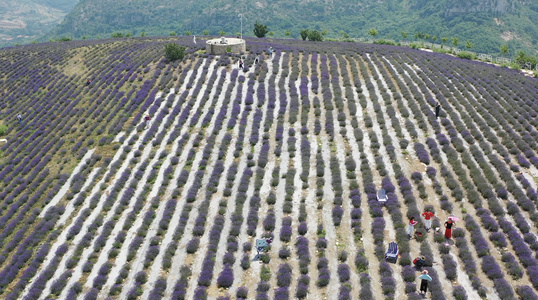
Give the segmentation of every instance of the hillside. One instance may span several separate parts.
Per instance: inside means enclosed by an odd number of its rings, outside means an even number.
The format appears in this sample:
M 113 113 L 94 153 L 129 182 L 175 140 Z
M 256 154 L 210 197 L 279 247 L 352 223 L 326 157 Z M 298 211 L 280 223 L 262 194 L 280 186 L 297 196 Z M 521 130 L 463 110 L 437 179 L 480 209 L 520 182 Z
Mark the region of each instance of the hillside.
M 0 47 L 17 43 L 27 43 L 31 41 L 35 41 L 43 36 L 60 23 L 68 12 L 76 5 L 78 0 L 4 0 L 0 2 Z
M 138 38 L 134 39 L 92 40 L 20 46 L 0 49 L 0 125 L 7 141 L 0 149 L 0 299 L 201 299 L 223 297 L 238 299 L 334 299 L 423 299 L 418 293 L 420 271 L 411 266 L 413 258 L 424 255 L 430 277 L 428 299 L 533 299 L 537 298 L 538 199 L 536 179 L 538 175 L 538 123 L 535 97 L 538 81 L 510 69 L 407 48 L 355 43 L 318 43 L 281 40 L 270 43 L 257 39 L 247 39 L 249 53 L 245 54 L 246 70 L 237 70 L 239 56 L 208 56 L 189 38 Z M 440 227 L 450 215 L 458 217 L 451 239 L 445 239 L 444 230 L 425 232 L 422 211 L 434 211 L 433 228 Z M 183 61 L 169 62 L 164 58 L 164 45 L 172 41 L 189 47 Z M 400 251 L 396 263 L 384 260 L 387 244 L 396 241 Z M 424 234 L 409 240 L 405 230 L 411 216 L 419 222 L 414 228 Z M 256 256 L 256 239 L 272 239 L 269 247 Z M 378 190 L 386 190 L 387 202 L 377 201 Z M 441 106 L 439 119 L 433 111 L 437 101 Z M 265 50 L 271 45 L 276 51 L 272 57 Z
M 240 21 L 237 14 L 244 14 L 244 34 L 253 36 L 252 30 L 255 20 L 267 24 L 276 37 L 284 37 L 288 29 L 291 37 L 300 38 L 300 31 L 304 29 L 315 29 L 328 32 L 326 37 L 337 38 L 348 35 L 355 38 L 369 38 L 368 33 L 369 28 L 376 28 L 379 33 L 378 38 L 402 39 L 401 31 L 409 32 L 407 40 L 413 40 L 416 33 L 428 34 L 430 42 L 437 36 L 437 43 L 441 43 L 441 37 L 459 38 L 459 46 L 463 48 L 468 40 L 474 45 L 473 51 L 495 54 L 499 54 L 500 45 L 506 43 L 510 46 L 512 56 L 519 50 L 523 49 L 536 55 L 538 39 L 538 4 L 532 1 L 508 0 L 491 1 L 487 0 L 463 1 L 444 0 L 436 1 L 417 0 L 397 1 L 392 0 L 372 1 L 354 1 L 346 0 L 324 1 L 269 1 L 263 0 L 254 2 L 225 0 L 217 1 L 175 1 L 133 0 L 128 2 L 105 0 L 85 0 L 80 2 L 58 27 L 46 38 L 67 36 L 78 39 L 84 37 L 108 37 L 115 32 L 128 33 L 138 36 L 143 32 L 149 35 L 168 35 L 172 32 L 182 35 L 187 31 L 200 36 L 206 29 L 211 35 L 217 35 L 221 30 L 231 35 L 240 34 Z

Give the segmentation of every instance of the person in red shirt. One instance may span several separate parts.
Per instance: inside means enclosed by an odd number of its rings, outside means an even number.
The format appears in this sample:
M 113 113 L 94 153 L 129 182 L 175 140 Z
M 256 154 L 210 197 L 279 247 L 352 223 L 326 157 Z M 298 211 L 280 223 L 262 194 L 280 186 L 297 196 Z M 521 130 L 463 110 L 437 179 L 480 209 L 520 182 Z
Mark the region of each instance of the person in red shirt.
M 414 220 L 414 217 L 411 217 L 409 223 L 407 230 L 407 233 L 410 238 L 413 236 L 414 228 L 414 227 L 418 222 Z
M 425 220 L 425 227 L 428 232 L 429 232 L 431 228 L 431 224 L 432 220 L 430 220 L 434 217 L 434 213 L 430 211 L 424 211 L 422 214 Z

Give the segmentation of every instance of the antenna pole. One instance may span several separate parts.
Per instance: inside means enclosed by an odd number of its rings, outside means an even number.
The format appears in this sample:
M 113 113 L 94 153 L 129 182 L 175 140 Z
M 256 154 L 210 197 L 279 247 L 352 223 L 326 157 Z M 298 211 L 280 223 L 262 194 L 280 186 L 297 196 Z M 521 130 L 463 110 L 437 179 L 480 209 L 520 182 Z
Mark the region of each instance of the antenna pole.
M 243 15 L 241 14 L 240 13 L 238 17 L 240 18 L 241 26 L 241 35 L 240 36 L 242 41 L 242 21 Z

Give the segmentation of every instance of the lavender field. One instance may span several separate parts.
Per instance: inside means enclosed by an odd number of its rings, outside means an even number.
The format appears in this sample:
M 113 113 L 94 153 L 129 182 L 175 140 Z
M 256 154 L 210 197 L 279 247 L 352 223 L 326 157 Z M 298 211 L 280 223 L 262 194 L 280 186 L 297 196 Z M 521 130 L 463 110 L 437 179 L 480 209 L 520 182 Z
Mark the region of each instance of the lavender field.
M 247 39 L 246 70 L 238 70 L 239 55 L 215 56 L 204 54 L 203 41 L 193 44 L 191 39 L 141 38 L 40 44 L 0 49 L 0 125 L 7 125 L 6 142 L 0 144 L 0 299 L 422 299 L 418 292 L 420 272 L 411 263 L 416 256 L 425 256 L 431 278 L 428 299 L 538 299 L 538 156 L 538 81 L 509 69 L 406 48 L 379 45 Z M 164 57 L 164 44 L 173 41 L 188 47 L 184 61 L 168 62 Z M 435 211 L 433 226 L 442 230 L 425 233 L 421 214 L 426 208 Z M 445 242 L 443 223 L 450 214 L 458 217 L 451 241 Z M 384 260 L 387 247 L 392 240 L 398 243 L 400 256 L 395 263 Z M 409 240 L 406 229 L 410 216 L 419 221 L 415 228 L 426 234 Z M 270 247 L 258 257 L 255 246 L 257 239 L 272 239 Z M 387 193 L 387 203 L 378 203 L 376 193 L 383 188 Z M 441 103 L 440 117 L 435 118 L 435 102 Z M 277 51 L 272 56 L 266 51 L 270 45 Z M 152 115 L 147 127 L 143 116 Z

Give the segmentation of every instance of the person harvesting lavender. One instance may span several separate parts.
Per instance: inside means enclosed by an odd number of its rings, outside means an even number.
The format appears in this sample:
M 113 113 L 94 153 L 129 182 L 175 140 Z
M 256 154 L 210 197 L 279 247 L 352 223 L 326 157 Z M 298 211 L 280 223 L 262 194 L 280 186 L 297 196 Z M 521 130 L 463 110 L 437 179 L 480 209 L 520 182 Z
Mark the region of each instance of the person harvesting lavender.
M 20 113 L 17 115 L 17 119 L 19 123 L 19 125 L 22 124 L 22 116 Z

